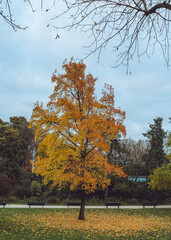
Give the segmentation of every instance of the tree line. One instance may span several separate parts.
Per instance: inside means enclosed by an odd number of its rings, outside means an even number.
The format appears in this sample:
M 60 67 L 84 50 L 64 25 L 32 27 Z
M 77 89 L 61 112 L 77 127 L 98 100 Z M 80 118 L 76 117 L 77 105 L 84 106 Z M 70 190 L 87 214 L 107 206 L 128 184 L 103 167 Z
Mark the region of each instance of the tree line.
M 1 197 L 6 197 L 10 195 L 15 195 L 21 198 L 33 196 L 38 196 L 42 194 L 42 180 L 40 176 L 36 177 L 32 172 L 32 167 L 30 162 L 36 154 L 38 144 L 35 143 L 34 138 L 34 129 L 28 128 L 29 124 L 25 117 L 11 117 L 9 122 L 0 121 L 0 180 L 1 184 L 0 189 L 0 193 Z M 123 167 L 125 173 L 129 176 L 134 176 L 134 182 L 137 183 L 139 176 L 149 176 L 155 168 L 162 170 L 166 166 L 169 170 L 169 159 L 171 159 L 170 152 L 167 157 L 165 149 L 166 145 L 171 146 L 171 133 L 166 134 L 162 128 L 162 118 L 154 119 L 154 124 L 150 124 L 150 128 L 148 132 L 148 140 L 140 140 L 136 141 L 130 138 L 118 138 L 111 141 L 110 151 L 108 155 L 108 160 Z M 111 185 L 111 189 L 119 191 L 120 193 L 124 190 L 126 195 L 130 191 L 129 186 L 125 189 L 121 181 L 127 181 L 127 179 L 116 178 L 116 176 L 113 176 L 113 181 L 120 183 Z M 157 135 L 161 137 L 158 142 Z M 32 182 L 32 193 L 30 189 Z M 62 193 L 58 194 L 62 196 Z M 112 191 L 110 195 L 111 198 Z M 167 141 L 163 140 L 167 139 Z M 48 189 L 48 191 L 52 191 Z
M 92 193 L 87 201 L 95 203 L 105 200 L 119 200 L 131 203 L 137 203 L 145 200 L 149 200 L 154 198 L 161 202 L 170 202 L 170 197 L 169 199 L 171 184 L 170 167 L 169 160 L 171 157 L 169 150 L 167 156 L 165 149 L 171 147 L 171 131 L 167 134 L 162 128 L 162 118 L 155 118 L 153 124 L 150 124 L 149 130 L 143 135 L 147 137 L 147 140 L 140 140 L 136 141 L 130 138 L 123 138 L 119 137 L 111 141 L 110 150 L 108 154 L 108 161 L 123 167 L 123 171 L 127 174 L 127 178 L 123 178 L 110 174 L 111 184 L 107 190 L 107 197 L 106 194 L 106 190 L 104 191 L 97 190 L 93 195 Z M 35 141 L 35 129 L 31 128 L 28 128 L 29 124 L 25 117 L 16 117 L 11 117 L 9 122 L 5 122 L 0 118 L 0 199 L 9 199 L 9 201 L 20 201 L 25 199 L 41 200 L 45 200 L 51 203 L 58 204 L 68 199 L 78 199 L 80 195 L 79 191 L 71 192 L 68 187 L 61 191 L 56 187 L 50 188 L 49 184 L 45 185 L 43 183 L 43 177 L 34 175 L 32 168 L 31 161 L 36 155 L 38 145 Z M 139 182 L 139 177 L 143 176 L 147 177 L 147 182 Z M 149 177 L 150 175 L 152 189 L 149 189 L 148 183 Z M 135 178 L 130 181 L 129 176 L 134 177 Z

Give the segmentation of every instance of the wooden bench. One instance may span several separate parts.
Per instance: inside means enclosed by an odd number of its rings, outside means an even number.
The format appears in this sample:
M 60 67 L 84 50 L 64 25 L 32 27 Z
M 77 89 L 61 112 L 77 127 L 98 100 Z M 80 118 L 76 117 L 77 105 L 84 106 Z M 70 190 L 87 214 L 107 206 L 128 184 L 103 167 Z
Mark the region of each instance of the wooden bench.
M 69 206 L 81 206 L 81 202 L 67 202 L 67 205 L 69 209 Z
M 145 208 L 145 206 L 154 206 L 155 209 L 157 204 L 154 202 L 145 202 L 143 203 L 142 204 L 143 208 Z
M 105 205 L 107 209 L 109 205 L 110 206 L 117 206 L 119 209 L 119 205 L 120 207 L 122 203 L 120 202 L 106 202 Z
M 30 206 L 42 206 L 42 209 L 44 207 L 45 203 L 45 202 L 29 201 L 28 204 L 30 209 Z
M 3 209 L 7 203 L 4 201 L 0 201 L 0 205 L 3 205 Z

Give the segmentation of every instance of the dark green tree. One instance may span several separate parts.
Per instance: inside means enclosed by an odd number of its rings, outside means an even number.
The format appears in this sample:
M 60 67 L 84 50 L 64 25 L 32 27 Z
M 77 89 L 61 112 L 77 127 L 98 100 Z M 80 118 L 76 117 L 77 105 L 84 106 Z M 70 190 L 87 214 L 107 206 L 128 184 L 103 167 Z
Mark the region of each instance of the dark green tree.
M 161 190 L 171 190 L 171 153 L 170 149 L 171 145 L 171 132 L 169 132 L 167 138 L 167 145 L 169 149 L 167 157 L 169 162 L 170 159 L 170 163 L 168 164 L 162 165 L 161 167 L 157 167 L 149 177 L 150 179 L 149 185 L 151 189 L 155 190 L 156 189 L 160 191 Z
M 108 155 L 108 161 L 111 163 L 118 164 L 118 165 L 123 167 L 124 165 L 125 167 L 130 158 L 130 155 L 128 149 L 127 149 L 125 144 L 123 140 L 122 141 L 119 137 L 114 139 L 111 142 L 110 151 Z
M 129 159 L 129 154 L 128 150 L 127 150 L 125 145 L 122 141 L 120 137 L 119 135 L 119 137 L 112 140 L 110 146 L 110 150 L 108 154 L 108 162 L 111 163 L 116 164 L 114 165 L 119 165 L 119 166 L 124 168 L 125 171 L 125 168 L 126 164 Z M 104 192 L 104 200 L 106 203 L 109 195 L 109 187 L 106 187 L 105 191 Z M 116 177 L 112 174 L 109 174 L 109 177 L 111 180 Z
M 10 194 L 12 186 L 12 182 L 10 178 L 5 174 L 7 173 L 2 172 L 4 173 L 0 173 L 0 196 L 2 197 L 6 197 Z
M 36 145 L 34 141 L 34 130 L 30 128 L 29 129 L 29 124 L 25 117 L 19 116 L 21 117 L 11 117 L 10 120 L 10 124 L 9 122 L 10 127 L 14 129 L 18 132 L 19 136 L 19 145 L 18 154 L 20 155 L 18 160 L 20 165 L 23 167 L 27 168 L 31 168 L 30 158 L 31 160 L 32 158 L 32 156 L 35 149 Z
M 12 183 L 13 188 L 12 186 L 11 190 L 13 190 L 19 185 L 23 185 L 27 186 L 31 183 L 30 177 L 31 179 L 31 165 L 30 161 L 33 157 L 34 145 L 34 133 L 33 129 L 29 129 L 27 120 L 23 117 L 11 117 L 9 122 L 3 122 L 0 118 L 0 174 L 5 174 L 6 178 L 8 178 L 8 181 Z
M 164 156 L 166 155 L 164 151 L 164 140 L 166 137 L 166 133 L 162 127 L 162 124 L 163 118 L 157 117 L 159 118 L 154 119 L 154 123 L 149 125 L 150 129 L 146 132 L 148 133 L 143 133 L 144 136 L 148 138 L 150 145 L 150 147 L 146 154 L 143 157 L 145 163 L 146 169 L 146 174 L 149 175 L 156 167 L 160 167 L 163 163 L 167 163 L 167 158 Z
M 169 149 L 169 153 L 168 153 L 167 157 L 170 161 L 171 163 L 171 130 L 168 134 L 167 139 L 167 145 Z M 170 122 L 171 124 L 171 118 L 169 118 Z

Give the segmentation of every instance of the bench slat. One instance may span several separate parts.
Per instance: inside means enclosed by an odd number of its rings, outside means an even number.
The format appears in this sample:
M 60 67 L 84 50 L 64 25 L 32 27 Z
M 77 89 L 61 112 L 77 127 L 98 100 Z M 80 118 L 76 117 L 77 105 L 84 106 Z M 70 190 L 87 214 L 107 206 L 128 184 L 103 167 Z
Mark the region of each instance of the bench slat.
M 33 201 L 29 201 L 28 204 L 30 209 L 30 206 L 36 205 L 34 206 L 40 206 L 44 207 L 45 203 L 46 202 L 39 202 Z
M 109 205 L 110 206 L 118 206 L 119 209 L 119 205 L 120 207 L 122 203 L 120 202 L 106 202 L 105 205 L 107 209 Z
M 69 206 L 81 206 L 81 202 L 67 202 L 67 205 L 69 209 Z
M 7 203 L 4 201 L 0 201 L 0 205 L 3 205 L 3 209 Z
M 142 203 L 143 208 L 145 208 L 145 206 L 154 206 L 154 209 L 156 207 L 157 203 L 153 202 L 146 202 Z

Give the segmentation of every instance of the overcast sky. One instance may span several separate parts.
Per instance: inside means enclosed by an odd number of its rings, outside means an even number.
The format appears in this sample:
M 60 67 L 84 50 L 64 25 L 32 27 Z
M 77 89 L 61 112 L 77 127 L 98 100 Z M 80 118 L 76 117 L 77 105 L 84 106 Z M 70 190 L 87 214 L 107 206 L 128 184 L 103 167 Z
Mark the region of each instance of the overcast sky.
M 9 117 L 14 116 L 25 116 L 29 121 L 35 101 L 42 101 L 47 104 L 48 96 L 52 93 L 53 87 L 51 80 L 51 76 L 56 68 L 60 74 L 62 71 L 61 66 L 64 60 L 73 57 L 77 59 L 84 57 L 87 50 L 81 47 L 89 41 L 88 36 L 75 32 L 60 31 L 60 39 L 55 39 L 56 34 L 55 29 L 46 26 L 55 12 L 45 12 L 46 6 L 42 11 L 39 6 L 37 11 L 33 13 L 28 7 L 23 8 L 17 15 L 17 10 L 15 11 L 16 21 L 20 22 L 24 26 L 29 26 L 28 30 L 21 30 L 14 32 L 11 27 L 0 18 L 1 33 L 0 38 L 0 118 L 5 121 L 9 121 Z M 104 83 L 108 83 L 113 86 L 115 94 L 115 105 L 126 112 L 126 118 L 125 123 L 127 131 L 127 136 L 136 140 L 143 139 L 142 133 L 147 131 L 154 118 L 159 117 L 163 118 L 163 126 L 166 131 L 171 130 L 169 122 L 169 117 L 171 117 L 171 68 L 167 69 L 164 65 L 164 61 L 159 49 L 157 48 L 154 56 L 150 59 L 144 57 L 140 63 L 131 63 L 130 70 L 131 74 L 127 75 L 125 67 L 113 68 L 111 66 L 115 57 L 110 45 L 103 53 L 99 64 L 97 61 L 97 55 L 91 56 L 84 61 L 87 66 L 87 73 L 92 73 L 94 77 L 98 77 L 96 88 L 97 95 L 100 96 L 101 90 L 104 86 Z

